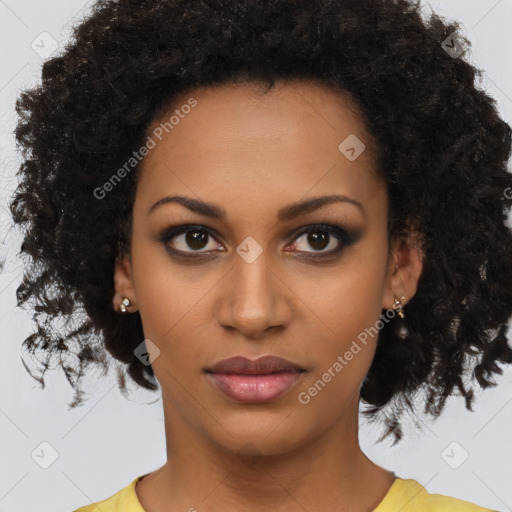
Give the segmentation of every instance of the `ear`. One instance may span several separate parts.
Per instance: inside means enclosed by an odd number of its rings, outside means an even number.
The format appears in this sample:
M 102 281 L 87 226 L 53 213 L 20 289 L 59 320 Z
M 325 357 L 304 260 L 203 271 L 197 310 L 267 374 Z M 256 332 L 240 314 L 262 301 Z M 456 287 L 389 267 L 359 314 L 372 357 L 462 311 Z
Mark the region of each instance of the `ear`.
M 415 231 L 409 231 L 405 237 L 400 237 L 394 240 L 389 253 L 387 275 L 387 280 L 385 292 L 383 298 L 383 309 L 392 309 L 394 304 L 395 297 L 399 299 L 406 297 L 401 300 L 403 306 L 409 302 L 416 293 L 419 279 L 423 268 L 423 254 L 419 234 Z
M 114 283 L 115 293 L 113 299 L 113 306 L 116 311 L 120 311 L 120 306 L 124 296 L 131 300 L 131 305 L 126 308 L 130 313 L 137 311 L 137 306 L 135 290 L 133 284 L 133 279 L 131 263 L 129 256 L 124 256 L 121 258 L 116 258 L 114 269 Z

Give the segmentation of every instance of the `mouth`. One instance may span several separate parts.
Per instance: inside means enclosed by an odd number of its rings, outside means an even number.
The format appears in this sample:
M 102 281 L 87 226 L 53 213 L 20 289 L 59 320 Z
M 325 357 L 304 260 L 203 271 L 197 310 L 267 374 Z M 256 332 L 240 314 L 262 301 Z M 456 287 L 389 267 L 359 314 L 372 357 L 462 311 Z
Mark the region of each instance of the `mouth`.
M 301 367 L 285 359 L 276 356 L 268 355 L 252 360 L 241 356 L 237 356 L 222 360 L 211 367 L 206 369 L 206 373 L 227 374 L 262 375 L 274 373 L 291 372 L 299 372 L 304 371 Z
M 292 362 L 275 356 L 264 356 L 255 360 L 251 360 L 241 356 L 237 356 L 221 361 L 205 370 L 210 380 L 218 390 L 234 401 L 241 403 L 261 403 L 275 400 L 289 391 L 298 381 L 305 370 Z

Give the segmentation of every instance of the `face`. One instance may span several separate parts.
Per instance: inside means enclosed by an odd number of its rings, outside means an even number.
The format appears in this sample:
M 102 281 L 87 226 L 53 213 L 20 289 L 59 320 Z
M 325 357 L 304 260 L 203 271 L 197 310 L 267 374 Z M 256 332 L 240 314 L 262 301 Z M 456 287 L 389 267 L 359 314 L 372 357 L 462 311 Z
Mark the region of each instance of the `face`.
M 344 432 L 355 426 L 360 387 L 368 371 L 375 352 L 377 337 L 368 336 L 365 344 L 357 336 L 377 323 L 383 308 L 392 309 L 394 296 L 406 295 L 406 302 L 414 294 L 421 267 L 418 253 L 403 242 L 388 246 L 387 220 L 388 202 L 385 184 L 377 177 L 370 138 L 351 99 L 312 82 L 279 83 L 267 93 L 256 83 L 199 88 L 175 100 L 171 109 L 155 119 L 147 132 L 153 142 L 142 163 L 133 211 L 132 254 L 117 263 L 115 271 L 116 305 L 127 295 L 141 315 L 145 338 L 154 344 L 152 367 L 161 386 L 167 423 L 176 435 L 193 432 L 197 438 L 239 453 L 248 442 L 265 454 L 280 454 L 334 431 Z M 266 355 L 280 357 L 296 365 L 301 371 L 262 376 L 213 377 L 207 370 L 226 357 L 241 356 L 253 360 Z M 170 200 L 177 195 L 189 203 Z

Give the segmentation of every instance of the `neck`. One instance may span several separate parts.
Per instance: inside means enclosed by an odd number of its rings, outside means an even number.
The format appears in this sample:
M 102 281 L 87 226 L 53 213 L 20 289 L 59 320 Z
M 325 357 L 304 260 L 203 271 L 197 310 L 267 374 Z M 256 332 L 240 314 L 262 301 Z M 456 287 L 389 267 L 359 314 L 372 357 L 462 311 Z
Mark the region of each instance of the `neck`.
M 215 443 L 205 435 L 182 423 L 182 419 L 165 411 L 168 461 L 160 469 L 144 478 L 137 486 L 137 495 L 144 508 L 155 512 L 181 510 L 203 510 L 209 512 L 247 510 L 254 511 L 269 508 L 276 512 L 314 510 L 335 511 L 352 510 L 373 510 L 384 497 L 392 483 L 394 475 L 370 461 L 360 449 L 358 439 L 358 402 L 351 405 L 351 414 L 347 413 L 327 431 L 317 438 L 295 443 L 296 447 L 280 453 L 261 454 L 251 443 L 246 443 L 243 449 L 232 451 Z

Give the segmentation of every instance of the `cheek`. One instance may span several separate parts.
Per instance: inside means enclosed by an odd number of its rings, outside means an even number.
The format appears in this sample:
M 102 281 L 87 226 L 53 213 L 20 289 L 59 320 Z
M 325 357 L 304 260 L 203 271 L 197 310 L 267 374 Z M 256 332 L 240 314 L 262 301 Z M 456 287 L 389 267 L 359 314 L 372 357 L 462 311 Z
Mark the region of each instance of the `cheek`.
M 376 322 L 381 313 L 383 296 L 386 286 L 387 246 L 382 236 L 369 236 L 348 254 L 341 265 L 323 280 L 321 290 L 317 289 L 316 300 L 328 327 L 336 334 L 344 339 L 356 337 L 365 327 Z M 305 285 L 311 288 L 314 282 L 310 282 Z
M 206 304 L 205 297 L 206 291 L 212 286 L 206 280 L 200 282 L 202 286 L 169 276 L 169 268 L 163 274 L 154 269 L 148 275 L 147 279 L 143 279 L 137 291 L 137 297 L 145 337 L 151 339 L 160 349 L 166 366 L 174 367 L 181 361 L 196 360 L 200 354 L 200 345 L 193 340 L 204 339 L 204 333 L 205 327 L 202 321 L 206 314 L 205 308 Z
M 382 300 L 386 279 L 387 244 L 382 239 L 372 238 L 372 243 L 361 244 L 360 250 L 354 252 L 336 272 L 331 279 L 325 279 L 321 294 L 317 294 L 309 304 L 311 311 L 321 311 L 319 326 L 312 356 L 316 361 L 315 368 L 301 389 L 307 393 L 303 400 L 317 401 L 318 406 L 327 403 L 340 402 L 357 392 L 371 365 L 377 345 L 379 321 L 382 311 Z M 313 282 L 303 281 L 303 287 L 312 289 Z
M 171 265 L 170 261 L 164 250 L 153 242 L 145 240 L 138 243 L 135 231 L 132 255 L 132 260 L 134 272 L 134 284 L 144 335 L 159 347 L 161 353 L 158 359 L 152 365 L 155 370 L 160 366 L 169 367 L 176 359 L 186 358 L 188 352 L 193 350 L 193 344 L 187 343 L 187 339 L 196 339 L 194 329 L 199 330 L 198 310 L 201 306 L 201 300 L 209 286 L 207 277 L 203 278 L 197 276 L 192 269 L 181 269 L 175 265 Z M 167 361 L 162 366 L 162 360 Z M 202 286 L 197 286 L 200 281 Z
M 342 413 L 350 403 L 357 399 L 360 387 L 369 370 L 376 350 L 378 335 L 371 328 L 378 319 L 380 311 L 375 316 L 364 306 L 365 302 L 353 296 L 351 301 L 342 300 L 336 314 L 332 315 L 326 319 L 330 328 L 314 345 L 311 357 L 315 359 L 314 367 L 297 391 L 297 400 L 320 420 L 329 423 Z

